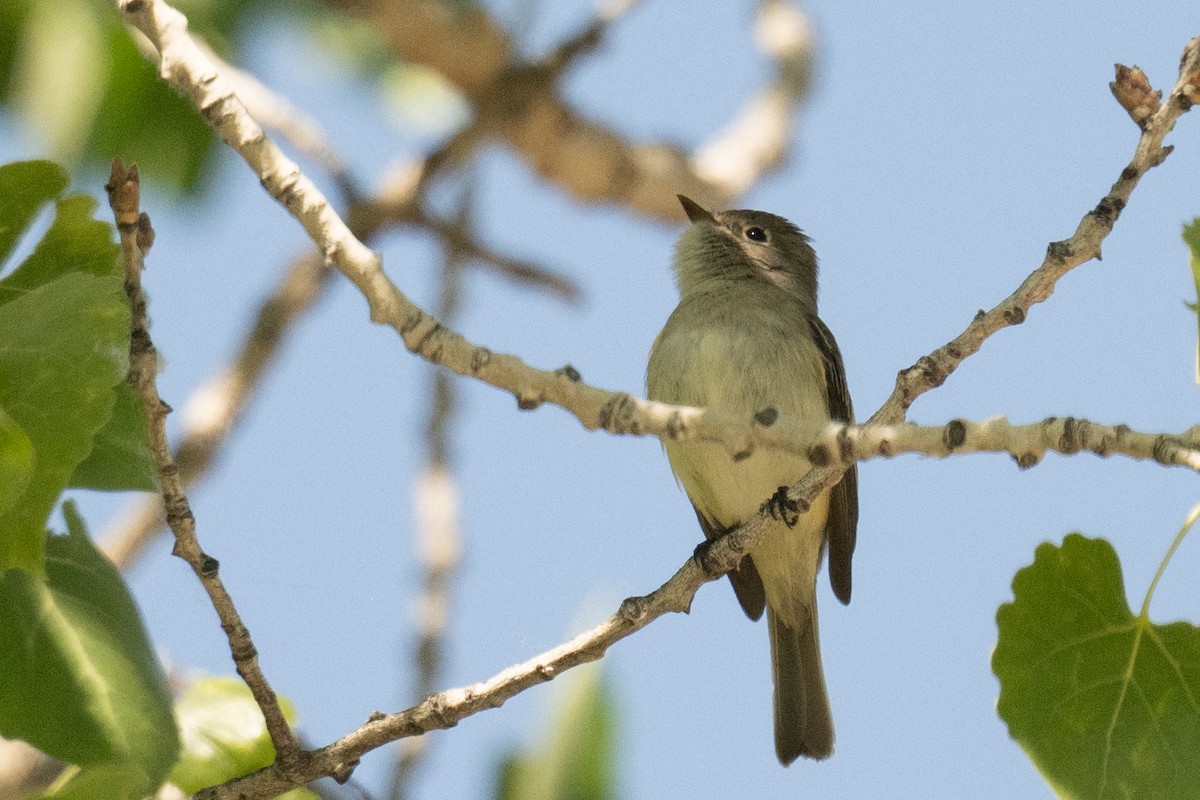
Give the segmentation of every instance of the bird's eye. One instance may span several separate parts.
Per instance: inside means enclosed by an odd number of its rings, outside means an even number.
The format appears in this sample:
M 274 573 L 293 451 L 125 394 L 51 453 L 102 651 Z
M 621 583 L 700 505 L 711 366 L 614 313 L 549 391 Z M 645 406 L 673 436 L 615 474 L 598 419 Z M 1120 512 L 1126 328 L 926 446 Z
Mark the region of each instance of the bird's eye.
M 752 241 L 761 242 L 767 242 L 767 235 L 765 229 L 755 226 L 746 229 L 745 236 Z

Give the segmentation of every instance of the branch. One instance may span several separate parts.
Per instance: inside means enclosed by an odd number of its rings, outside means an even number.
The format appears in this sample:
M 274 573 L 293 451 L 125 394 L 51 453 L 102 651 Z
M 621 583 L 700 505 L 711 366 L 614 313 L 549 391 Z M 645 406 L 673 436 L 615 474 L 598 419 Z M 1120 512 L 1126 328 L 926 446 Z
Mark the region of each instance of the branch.
M 836 466 L 844 468 L 855 462 L 880 457 L 888 458 L 905 453 L 913 453 L 940 458 L 977 453 L 1008 453 L 1022 470 L 1039 464 L 1048 451 L 1070 456 L 1086 451 L 1102 457 L 1121 455 L 1134 460 L 1151 460 L 1166 466 L 1182 467 L 1200 473 L 1200 431 L 1190 430 L 1180 434 L 1138 432 L 1125 425 L 1107 425 L 1073 417 L 1050 417 L 1038 423 L 1014 426 L 1001 416 L 980 422 L 955 419 L 942 426 L 868 424 L 859 426 L 834 423 L 827 426 L 816 439 L 809 438 L 809 446 L 796 448 L 818 466 Z
M 225 631 L 237 671 L 249 687 L 262 713 L 282 771 L 287 774 L 301 759 L 299 747 L 271 688 L 259 667 L 255 646 L 219 576 L 219 562 L 202 550 L 196 534 L 194 517 L 166 437 L 165 420 L 171 409 L 159 396 L 156 385 L 158 364 L 157 353 L 149 335 L 145 296 L 141 284 L 144 256 L 153 242 L 154 234 L 148 215 L 139 211 L 140 180 L 136 165 L 127 168 L 119 158 L 113 160 L 110 179 L 106 187 L 119 232 L 125 268 L 125 289 L 131 309 L 131 337 L 128 382 L 141 401 L 146 416 L 150 455 L 158 471 L 167 523 L 176 537 L 173 553 L 188 563 L 207 592 Z
M 1043 263 L 1030 274 L 1015 292 L 989 311 L 980 311 L 960 335 L 899 373 L 894 391 L 869 421 L 876 422 L 898 422 L 904 419 L 913 401 L 923 393 L 942 384 L 967 357 L 978 351 L 986 339 L 1001 329 L 1024 322 L 1031 307 L 1049 298 L 1058 280 L 1075 267 L 1101 257 L 1101 244 L 1112 229 L 1143 175 L 1163 162 L 1173 148 L 1161 144 L 1180 116 L 1191 108 L 1200 82 L 1200 36 L 1186 43 L 1181 60 L 1179 78 L 1167 100 L 1140 123 L 1142 131 L 1133 156 L 1109 191 L 1092 210 L 1083 216 L 1074 234 L 1066 240 L 1050 243 Z M 1141 75 L 1117 64 L 1117 85 Z
M 418 640 L 414 651 L 416 677 L 413 687 L 413 697 L 422 698 L 435 692 L 442 679 L 445 637 L 449 618 L 454 577 L 463 556 L 458 483 L 451 465 L 450 428 L 456 404 L 456 386 L 446 371 L 434 367 L 432 392 L 426 426 L 427 462 L 420 475 L 414 492 L 417 515 L 416 557 L 424 570 L 417 615 Z M 387 799 L 398 800 L 412 794 L 411 783 L 418 768 L 427 758 L 430 740 L 425 737 L 412 737 L 403 740 L 392 771 Z M 448 245 L 443 254 L 438 305 L 439 316 L 450 321 L 456 318 L 462 302 L 462 270 L 465 251 Z M 464 186 L 453 226 L 465 236 L 472 226 L 474 182 L 472 177 Z
M 298 258 L 280 285 L 261 305 L 234 361 L 195 390 L 183 407 L 182 437 L 176 450 L 175 459 L 183 485 L 189 487 L 206 474 L 220 454 L 231 433 L 244 415 L 265 372 L 271 367 L 287 333 L 323 293 L 334 273 L 314 255 Z M 165 522 L 161 502 L 154 496 L 137 501 L 134 506 L 111 524 L 101 539 L 100 548 L 121 570 L 127 570 L 142 554 Z
M 466 96 L 476 111 L 470 146 L 483 136 L 509 144 L 535 171 L 581 200 L 618 202 L 638 212 L 673 222 L 679 216 L 674 194 L 683 193 L 715 206 L 724 206 L 766 172 L 781 166 L 790 136 L 792 112 L 806 94 L 812 53 L 806 24 L 799 10 L 778 0 L 766 0 L 759 12 L 760 45 L 777 64 L 773 84 L 745 108 L 726 131 L 693 155 L 679 145 L 662 142 L 634 144 L 608 126 L 584 116 L 558 95 L 559 77 L 580 55 L 594 51 L 611 25 L 630 4 L 617 3 L 541 61 L 531 62 L 513 56 L 514 46 L 507 32 L 481 8 L 451 9 L 438 0 L 327 0 L 327 4 L 352 10 L 368 19 L 388 40 L 399 58 L 438 70 Z

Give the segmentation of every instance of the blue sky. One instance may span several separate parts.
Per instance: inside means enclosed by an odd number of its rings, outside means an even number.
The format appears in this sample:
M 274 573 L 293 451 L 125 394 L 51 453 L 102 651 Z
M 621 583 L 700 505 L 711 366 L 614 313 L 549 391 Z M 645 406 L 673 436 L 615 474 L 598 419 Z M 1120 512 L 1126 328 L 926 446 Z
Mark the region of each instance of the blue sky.
M 838 738 L 831 760 L 779 768 L 772 751 L 767 630 L 744 619 L 725 581 L 702 588 L 688 617 L 665 618 L 614 648 L 605 661 L 619 707 L 621 787 L 631 798 L 756 797 L 1051 797 L 993 709 L 998 687 L 989 667 L 997 609 L 1038 543 L 1077 530 L 1115 543 L 1135 608 L 1169 542 L 1199 493 L 1192 473 L 1090 456 L 1054 457 L 1024 473 L 1006 456 L 871 461 L 860 466 L 861 517 L 853 604 L 842 608 L 819 581 L 823 654 Z M 891 391 L 896 372 L 960 332 L 976 312 L 1005 298 L 1109 188 L 1132 153 L 1138 130 L 1108 93 L 1113 62 L 1141 65 L 1157 87 L 1173 85 L 1180 49 L 1197 31 L 1194 5 L 1175 1 L 1138 15 L 1126 5 L 1085 3 L 850 4 L 819 0 L 807 4 L 820 40 L 816 86 L 797 123 L 792 161 L 738 203 L 788 216 L 811 234 L 822 264 L 821 315 L 839 338 L 857 411 L 867 417 Z M 412 602 L 417 588 L 411 486 L 422 461 L 420 438 L 430 372 L 389 331 L 369 324 L 364 300 L 343 280 L 294 335 L 215 475 L 192 496 L 200 531 L 254 635 L 268 677 L 299 706 L 309 741 L 324 743 L 355 727 L 373 710 L 407 707 Z M 667 579 L 689 554 L 701 534 L 656 442 L 589 433 L 558 408 L 519 413 L 510 395 L 460 379 L 461 414 L 452 449 L 462 488 L 466 553 L 455 595 L 445 687 L 468 684 L 546 649 Z M 1196 421 L 1194 292 L 1178 227 L 1199 212 L 1200 128 L 1187 114 L 1169 140 L 1177 151 L 1143 180 L 1104 248 L 1104 260 L 1073 271 L 1023 325 L 997 334 L 941 388 L 919 399 L 909 417 L 925 424 L 1006 414 L 1015 424 L 1066 414 L 1153 431 L 1181 431 Z M 668 263 L 678 230 L 611 207 L 581 204 L 540 180 L 514 156 L 494 148 L 481 161 L 480 227 L 495 244 L 573 274 L 588 295 L 582 308 L 566 308 L 472 271 L 460 330 L 474 341 L 548 369 L 570 362 L 594 385 L 641 393 L 648 346 L 676 302 Z M 155 338 L 166 359 L 159 390 L 177 409 L 196 384 L 229 358 L 252 311 L 306 240 L 239 161 L 223 158 L 216 203 L 188 207 L 149 193 L 158 236 L 147 274 Z M 750 10 L 734 3 L 647 1 L 566 82 L 572 103 L 635 138 L 702 142 L 765 78 L 767 63 L 750 47 Z M 419 153 L 419 136 L 392 128 L 361 84 L 294 65 L 297 31 L 263 26 L 240 61 L 323 121 L 358 175 L 371 178 L 394 156 Z M 502 751 L 534 740 L 555 694 L 544 686 L 438 734 L 419 797 L 483 797 Z M 158 647 L 176 665 L 230 673 L 228 650 L 198 584 L 162 541 L 130 577 Z M 437 254 L 429 240 L 396 233 L 380 243 L 388 274 L 421 305 L 433 307 Z M 1198 616 L 1193 587 L 1200 547 L 1186 542 L 1159 589 L 1151 613 L 1158 622 Z M 588 17 L 586 3 L 543 3 L 532 46 L 549 45 Z M 3 158 L 42 154 L 8 121 L 0 131 Z M 95 532 L 125 499 L 87 496 L 84 508 Z M 356 778 L 380 789 L 387 759 L 369 755 Z M 515 2 L 496 5 L 510 19 Z

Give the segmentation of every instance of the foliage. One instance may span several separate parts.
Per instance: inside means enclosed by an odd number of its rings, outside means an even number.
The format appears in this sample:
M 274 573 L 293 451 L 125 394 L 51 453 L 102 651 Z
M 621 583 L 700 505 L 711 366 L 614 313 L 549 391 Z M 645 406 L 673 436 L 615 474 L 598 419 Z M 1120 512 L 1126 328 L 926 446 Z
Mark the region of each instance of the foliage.
M 1197 292 L 1197 303 L 1200 304 L 1200 218 L 1195 218 L 1189 223 L 1184 224 L 1182 234 L 1183 239 L 1190 251 L 1190 269 Z M 1200 384 L 1200 335 L 1198 338 L 1196 380 Z M 1200 311 L 1200 307 L 1196 304 L 1188 304 L 1195 311 Z M 1200 316 L 1198 316 L 1198 326 L 1200 326 Z
M 1134 617 L 1126 602 L 1119 561 L 1110 543 L 1073 534 L 1066 537 L 1060 548 L 1046 542 L 1038 548 L 1032 565 L 1019 571 L 1013 580 L 1014 602 L 1002 606 L 996 615 L 1000 633 L 991 664 L 1002 685 L 997 709 L 1014 737 L 1062 797 L 1095 799 L 1136 797 L 1148 800 L 1193 797 L 1200 782 L 1200 630 L 1184 621 L 1162 626 L 1150 622 L 1146 610 Z
M 45 578 L 17 568 L 0 574 L 0 665 L 4 665 L 3 693 L 0 697 L 0 734 L 25 740 L 51 755 L 78 767 L 67 771 L 54 797 L 140 798 L 160 784 L 177 758 L 179 746 L 164 677 L 136 607 L 118 571 L 91 543 L 72 504 L 64 505 L 68 535 L 46 537 Z
M 62 491 L 69 486 L 116 489 L 155 489 L 148 457 L 143 418 L 124 381 L 128 360 L 129 316 L 110 226 L 92 219 L 95 201 L 82 195 L 62 196 L 67 175 L 54 164 L 38 161 L 0 166 L 0 262 L 8 261 L 39 215 L 53 202 L 54 212 L 49 227 L 28 256 L 0 281 L 0 484 L 8 488 L 0 492 L 0 571 L 12 567 L 41 572 L 47 519 Z
M 175 705 L 183 749 L 180 759 L 171 773 L 171 782 L 189 794 L 199 790 L 254 771 L 271 763 L 275 755 L 262 714 L 245 684 L 236 678 L 208 677 L 197 681 L 186 690 Z M 287 800 L 309 800 L 316 797 L 310 790 L 298 789 L 281 796 Z M 282 700 L 281 705 L 289 724 L 295 725 L 296 715 L 290 703 Z
M 557 711 L 538 740 L 546 743 L 536 751 L 509 755 L 500 765 L 496 800 L 607 800 L 616 796 L 615 712 L 610 692 L 599 665 L 589 665 L 573 671 L 559 680 L 552 695 Z

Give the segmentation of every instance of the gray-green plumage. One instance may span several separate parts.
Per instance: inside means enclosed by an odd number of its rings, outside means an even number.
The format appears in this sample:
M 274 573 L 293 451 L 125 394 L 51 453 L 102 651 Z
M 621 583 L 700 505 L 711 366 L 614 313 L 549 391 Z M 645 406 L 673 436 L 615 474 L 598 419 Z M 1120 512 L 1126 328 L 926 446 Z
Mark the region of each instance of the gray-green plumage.
M 687 198 L 679 197 L 692 223 L 679 240 L 674 264 L 681 300 L 652 347 L 647 374 L 648 395 L 652 400 L 719 409 L 746 418 L 772 407 L 782 418 L 802 422 L 854 418 L 835 339 L 817 316 L 817 262 L 806 236 L 786 219 L 764 212 L 739 210 L 711 214 Z M 851 565 L 857 521 L 857 474 L 852 467 L 837 486 L 819 496 L 791 528 L 782 520 L 729 576 L 743 609 L 754 620 L 767 610 L 775 691 L 775 733 L 777 756 L 786 765 L 800 755 L 820 759 L 832 753 L 833 728 L 820 657 L 814 580 L 828 543 L 831 581 L 836 596 L 845 604 L 851 595 Z M 665 445 L 672 469 L 691 500 L 706 537 L 712 539 L 750 519 L 780 487 L 793 485 L 812 466 L 802 457 L 780 451 L 761 451 L 735 463 L 721 445 L 697 442 L 669 442 Z

